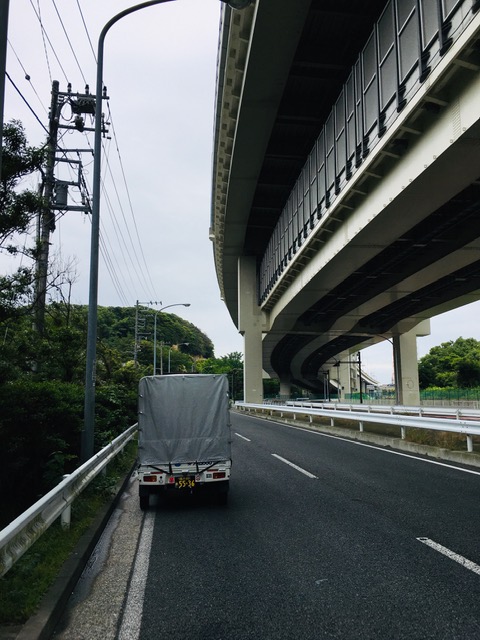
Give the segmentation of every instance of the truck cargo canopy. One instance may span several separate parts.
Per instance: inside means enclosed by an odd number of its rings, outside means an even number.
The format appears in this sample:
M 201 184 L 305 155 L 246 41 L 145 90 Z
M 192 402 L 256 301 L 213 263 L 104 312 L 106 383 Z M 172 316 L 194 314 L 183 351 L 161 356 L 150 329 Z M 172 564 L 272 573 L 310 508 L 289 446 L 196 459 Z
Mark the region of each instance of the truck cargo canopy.
M 231 441 L 228 398 L 228 381 L 226 375 L 184 374 L 178 375 L 152 376 L 141 378 L 139 385 L 139 461 L 141 465 L 155 465 L 191 462 L 214 462 L 231 458 Z

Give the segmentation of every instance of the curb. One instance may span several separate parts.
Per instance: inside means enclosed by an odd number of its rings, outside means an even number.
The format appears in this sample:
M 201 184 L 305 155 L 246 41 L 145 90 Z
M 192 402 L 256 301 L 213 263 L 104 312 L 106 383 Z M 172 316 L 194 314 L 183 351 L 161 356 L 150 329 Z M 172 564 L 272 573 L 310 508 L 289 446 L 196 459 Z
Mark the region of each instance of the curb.
M 4 626 L 0 628 L 0 640 L 48 640 L 52 635 L 63 613 L 69 598 L 114 510 L 131 477 L 134 467 L 132 467 L 124 479 L 118 484 L 116 493 L 112 500 L 101 509 L 87 531 L 83 534 L 70 557 L 65 561 L 56 579 L 43 598 L 36 613 L 28 619 L 23 626 Z

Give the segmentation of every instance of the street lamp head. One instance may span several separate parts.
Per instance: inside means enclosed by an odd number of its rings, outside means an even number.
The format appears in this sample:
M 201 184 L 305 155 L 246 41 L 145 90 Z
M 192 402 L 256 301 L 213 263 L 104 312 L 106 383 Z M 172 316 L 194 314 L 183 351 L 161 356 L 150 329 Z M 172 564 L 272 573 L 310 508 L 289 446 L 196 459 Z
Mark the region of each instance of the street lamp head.
M 223 2 L 227 4 L 233 9 L 240 10 L 245 8 L 254 2 L 254 0 L 220 0 Z

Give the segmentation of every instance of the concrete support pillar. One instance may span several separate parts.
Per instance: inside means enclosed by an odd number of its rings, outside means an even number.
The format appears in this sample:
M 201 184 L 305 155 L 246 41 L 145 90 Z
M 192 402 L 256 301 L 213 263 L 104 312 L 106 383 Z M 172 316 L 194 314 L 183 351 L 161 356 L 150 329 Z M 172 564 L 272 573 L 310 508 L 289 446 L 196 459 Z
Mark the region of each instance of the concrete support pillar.
M 238 265 L 239 319 L 239 331 L 244 337 L 244 401 L 250 403 L 263 403 L 263 373 L 262 350 L 262 312 L 257 303 L 256 270 L 256 261 L 254 257 L 244 256 L 239 259 Z
M 417 340 L 417 330 L 415 328 L 409 332 L 393 338 L 395 383 L 396 389 L 396 401 L 398 405 L 413 406 L 419 406 L 420 400 L 416 338 Z
M 351 376 L 352 368 L 348 358 L 350 358 L 349 354 L 342 354 L 341 358 L 345 357 L 345 361 L 340 361 L 338 368 L 337 366 L 339 387 L 338 392 L 338 397 L 339 401 L 345 401 L 346 394 L 351 394 Z
M 280 380 L 279 395 L 283 398 L 290 398 L 291 392 L 291 385 L 290 381 L 282 380 Z

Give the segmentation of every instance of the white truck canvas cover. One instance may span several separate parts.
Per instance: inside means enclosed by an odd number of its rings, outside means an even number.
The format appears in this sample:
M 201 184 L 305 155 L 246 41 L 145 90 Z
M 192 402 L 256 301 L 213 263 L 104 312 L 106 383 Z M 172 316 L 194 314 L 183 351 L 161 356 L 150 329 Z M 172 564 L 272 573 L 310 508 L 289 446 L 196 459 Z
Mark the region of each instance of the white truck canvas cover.
M 188 374 L 153 376 L 141 378 L 139 385 L 139 412 L 138 416 L 139 436 L 139 465 L 155 465 L 191 462 L 212 462 L 231 459 L 231 442 L 228 395 L 228 381 L 226 375 Z

